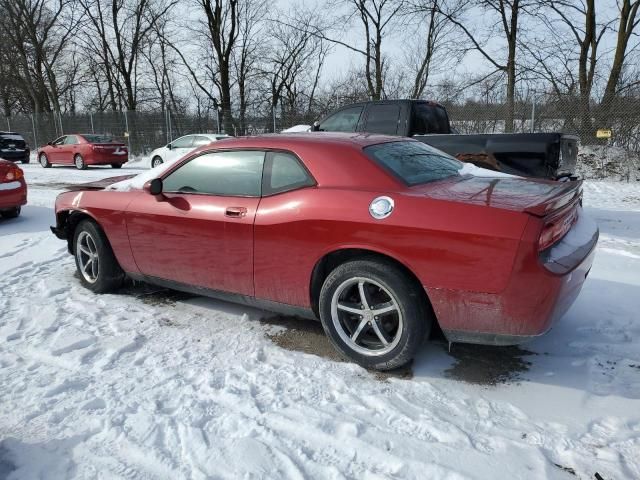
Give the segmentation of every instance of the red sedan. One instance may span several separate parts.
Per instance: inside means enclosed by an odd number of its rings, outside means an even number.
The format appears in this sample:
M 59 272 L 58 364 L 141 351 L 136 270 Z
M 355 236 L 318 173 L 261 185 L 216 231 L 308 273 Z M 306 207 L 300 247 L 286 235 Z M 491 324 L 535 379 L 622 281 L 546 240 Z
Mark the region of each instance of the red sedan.
M 114 141 L 110 136 L 91 134 L 75 134 L 62 136 L 38 150 L 38 160 L 42 167 L 49 168 L 52 164 L 69 165 L 74 165 L 79 169 L 86 169 L 88 165 L 110 165 L 114 168 L 121 168 L 128 160 L 128 151 L 125 144 Z
M 21 206 L 27 204 L 27 188 L 23 172 L 19 167 L 12 162 L 0 159 L 0 215 L 4 218 L 13 218 L 18 217 L 21 211 Z
M 598 236 L 597 227 L 581 212 L 582 182 L 554 182 L 513 177 L 477 169 L 417 141 L 372 135 L 315 133 L 232 139 L 200 148 L 179 161 L 107 187 L 89 186 L 87 190 L 62 193 L 57 199 L 55 235 L 67 241 L 84 285 L 96 293 L 116 290 L 126 276 L 160 285 L 312 318 L 319 317 L 330 340 L 339 351 L 365 367 L 390 370 L 406 363 L 414 356 L 436 322 L 450 341 L 514 345 L 543 333 L 569 308 L 581 289 L 591 265 Z

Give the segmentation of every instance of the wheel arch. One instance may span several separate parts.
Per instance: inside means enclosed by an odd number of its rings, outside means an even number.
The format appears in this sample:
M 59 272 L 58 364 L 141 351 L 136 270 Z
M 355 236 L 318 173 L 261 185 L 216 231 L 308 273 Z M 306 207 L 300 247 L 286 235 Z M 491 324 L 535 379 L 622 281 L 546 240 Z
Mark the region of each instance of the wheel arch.
M 73 240 L 76 227 L 82 221 L 87 219 L 93 221 L 104 233 L 104 230 L 96 218 L 85 210 L 77 210 L 71 209 L 69 210 L 64 210 L 56 213 L 56 218 L 57 230 L 61 233 L 62 237 L 66 239 L 69 253 L 74 254 L 73 244 Z
M 423 295 L 426 305 L 439 328 L 438 321 L 427 292 L 417 276 L 407 265 L 390 255 L 366 248 L 348 248 L 346 247 L 333 250 L 325 254 L 316 263 L 312 271 L 309 286 L 309 291 L 311 306 L 315 315 L 319 317 L 319 301 L 320 291 L 325 280 L 330 273 L 338 266 L 349 261 L 365 259 L 376 259 L 380 261 L 393 264 L 399 268 L 406 274 L 408 278 L 418 286 Z

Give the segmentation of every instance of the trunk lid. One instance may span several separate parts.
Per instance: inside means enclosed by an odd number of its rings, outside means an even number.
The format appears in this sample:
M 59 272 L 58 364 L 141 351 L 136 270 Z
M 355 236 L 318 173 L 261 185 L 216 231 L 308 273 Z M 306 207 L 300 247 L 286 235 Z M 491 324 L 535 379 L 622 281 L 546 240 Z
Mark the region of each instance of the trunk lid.
M 579 204 L 582 194 L 582 181 L 569 181 L 563 182 L 528 179 L 517 177 L 505 177 L 501 178 L 491 177 L 461 176 L 435 183 L 422 185 L 410 188 L 416 193 L 422 194 L 430 198 L 452 201 L 509 210 L 525 212 L 539 217 L 543 217 L 567 207 L 571 204 Z

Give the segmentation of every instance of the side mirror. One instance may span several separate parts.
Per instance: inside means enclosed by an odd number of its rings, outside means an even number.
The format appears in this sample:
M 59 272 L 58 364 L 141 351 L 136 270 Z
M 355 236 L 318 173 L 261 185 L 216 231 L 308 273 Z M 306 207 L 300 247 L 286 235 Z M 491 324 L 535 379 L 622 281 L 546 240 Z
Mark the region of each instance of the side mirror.
M 47 145 L 52 146 L 53 146 L 53 144 L 50 140 L 48 143 L 47 141 Z
M 143 189 L 146 193 L 157 197 L 162 196 L 163 184 L 162 179 L 158 178 L 149 181 L 144 184 Z
M 170 150 L 173 148 L 171 143 L 168 143 L 166 147 Z
M 320 125 L 319 121 L 315 121 L 312 126 L 311 131 L 318 132 L 316 131 L 320 131 Z

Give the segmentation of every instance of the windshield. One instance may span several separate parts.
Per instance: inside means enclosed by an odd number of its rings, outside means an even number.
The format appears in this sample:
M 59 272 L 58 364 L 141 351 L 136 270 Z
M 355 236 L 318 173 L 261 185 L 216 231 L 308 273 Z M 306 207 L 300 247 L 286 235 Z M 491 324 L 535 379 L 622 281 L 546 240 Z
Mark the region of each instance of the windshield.
M 364 148 L 364 152 L 374 161 L 409 186 L 431 182 L 454 176 L 459 176 L 463 164 L 447 154 L 425 144 L 415 141 L 399 141 L 373 145 Z
M 111 143 L 113 142 L 113 138 L 109 136 L 105 135 L 93 134 L 89 134 L 85 135 L 82 135 L 87 142 L 92 143 Z

